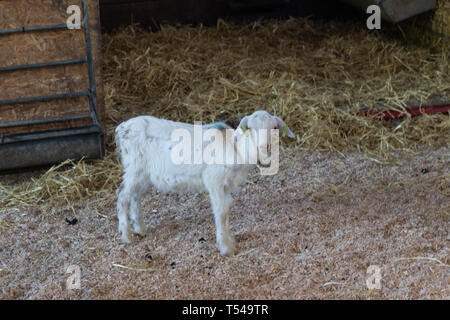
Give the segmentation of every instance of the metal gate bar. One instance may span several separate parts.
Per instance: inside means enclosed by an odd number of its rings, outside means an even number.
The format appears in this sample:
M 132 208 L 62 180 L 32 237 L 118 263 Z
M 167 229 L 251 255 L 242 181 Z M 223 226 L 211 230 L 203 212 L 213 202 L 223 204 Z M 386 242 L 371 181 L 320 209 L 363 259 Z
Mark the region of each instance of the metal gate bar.
M 20 126 L 25 125 L 36 124 L 40 124 L 70 120 L 76 120 L 85 118 L 89 118 L 92 116 L 89 114 L 78 114 L 76 115 L 70 115 L 58 117 L 50 118 L 39 119 L 19 121 L 12 122 L 0 123 L 0 128 Z M 34 101 L 46 101 L 66 98 L 70 98 L 82 96 L 88 96 L 89 92 L 84 92 L 72 93 L 66 94 L 62 94 L 50 96 L 35 97 L 27 98 L 6 100 L 0 101 L 0 105 L 4 105 L 20 103 L 26 103 Z
M 70 120 L 74 120 L 85 119 L 90 118 L 90 114 L 73 114 L 75 115 L 60 116 L 62 117 L 47 118 L 41 119 L 27 120 L 11 122 L 4 123 L 0 123 L 0 128 L 13 127 L 26 125 L 35 124 L 44 124 L 48 123 L 66 121 Z
M 83 10 L 84 15 L 83 20 L 84 29 L 86 46 L 86 55 L 88 68 L 89 84 L 89 91 L 90 93 L 88 97 L 91 116 L 94 125 L 100 126 L 98 119 L 97 111 L 96 98 L 96 90 L 94 70 L 92 55 L 92 48 L 90 34 L 90 29 L 87 0 L 82 0 Z
M 83 126 L 85 127 L 80 127 L 68 129 L 60 129 L 56 130 L 27 133 L 13 134 L 5 136 L 0 135 L 0 144 L 7 144 L 27 141 L 38 140 L 42 140 L 52 138 L 65 137 L 76 134 L 97 133 L 102 134 L 102 129 L 96 126 Z
M 61 137 L 66 137 L 77 134 L 75 135 L 90 133 L 95 133 L 102 134 L 102 129 L 96 126 L 84 126 L 86 127 L 81 127 L 69 129 L 61 129 L 49 131 L 34 132 L 28 133 L 18 133 L 12 134 L 5 136 L 0 135 L 0 144 L 5 144 L 36 140 L 42 140 Z
M 22 33 L 38 31 L 45 31 L 61 29 L 65 29 L 67 28 L 67 24 L 56 24 L 54 25 L 39 26 L 25 27 L 17 28 L 0 30 L 0 35 L 14 34 L 18 33 Z
M 70 65 L 75 64 L 85 63 L 87 62 L 87 58 L 85 56 L 84 58 L 68 60 L 57 61 L 53 62 L 40 63 L 32 64 L 21 65 L 6 67 L 0 67 L 0 72 L 4 72 L 22 70 L 47 67 L 60 66 Z
M 13 99 L 4 100 L 0 100 L 0 105 L 7 105 L 20 104 L 34 102 L 38 102 L 42 101 L 43 102 L 60 99 L 71 98 L 83 96 L 89 96 L 91 92 L 87 91 L 82 91 L 84 92 L 72 92 L 68 93 L 51 95 L 41 96 L 23 98 Z

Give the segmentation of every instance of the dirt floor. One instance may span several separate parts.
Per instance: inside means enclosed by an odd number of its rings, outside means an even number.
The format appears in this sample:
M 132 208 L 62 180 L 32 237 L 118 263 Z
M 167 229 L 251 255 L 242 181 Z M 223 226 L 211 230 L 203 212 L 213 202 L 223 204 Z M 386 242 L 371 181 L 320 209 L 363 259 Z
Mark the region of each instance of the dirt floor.
M 449 147 L 433 150 L 422 150 L 418 155 L 398 158 L 398 163 L 382 164 L 356 153 L 343 156 L 319 153 L 313 154 L 300 150 L 283 150 L 280 172 L 274 176 L 251 175 L 240 193 L 236 194 L 230 223 L 237 239 L 239 253 L 233 257 L 220 257 L 215 245 L 214 224 L 207 195 L 163 195 L 153 191 L 145 198 L 142 208 L 150 234 L 143 238 L 135 236 L 131 245 L 120 244 L 114 207 L 96 210 L 95 199 L 81 204 L 75 216 L 69 211 L 47 216 L 19 208 L 3 212 L 0 222 L 0 299 L 343 299 L 449 299 L 449 264 L 450 166 Z M 66 290 L 67 269 L 72 264 L 81 268 L 81 290 Z M 367 268 L 372 265 L 380 266 L 381 289 L 369 290 L 366 285 Z M 0 183 L 13 184 L 38 176 L 42 171 L 0 176 Z M 77 224 L 71 225 L 64 220 L 78 218 Z

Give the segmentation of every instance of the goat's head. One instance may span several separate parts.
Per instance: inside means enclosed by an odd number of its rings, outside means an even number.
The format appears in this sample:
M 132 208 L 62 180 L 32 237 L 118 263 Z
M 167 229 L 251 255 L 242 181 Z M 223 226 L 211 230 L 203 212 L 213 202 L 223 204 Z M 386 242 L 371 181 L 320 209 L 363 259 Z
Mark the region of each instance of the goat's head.
M 242 136 L 247 135 L 252 143 L 257 146 L 257 152 L 264 158 L 270 158 L 272 137 L 271 132 L 272 129 L 278 129 L 280 135 L 284 136 L 285 135 L 291 138 L 295 138 L 295 134 L 292 132 L 281 118 L 274 116 L 263 110 L 259 110 L 250 115 L 243 118 L 234 133 L 235 141 L 238 141 Z M 260 164 L 260 157 L 258 157 L 258 163 Z

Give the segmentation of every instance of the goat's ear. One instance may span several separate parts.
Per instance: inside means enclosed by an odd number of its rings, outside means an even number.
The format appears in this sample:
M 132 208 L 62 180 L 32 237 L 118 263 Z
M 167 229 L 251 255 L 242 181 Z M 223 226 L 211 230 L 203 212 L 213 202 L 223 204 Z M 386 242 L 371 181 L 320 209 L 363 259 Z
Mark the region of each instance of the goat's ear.
M 283 136 L 286 135 L 291 138 L 295 138 L 295 135 L 289 128 L 282 119 L 276 116 L 273 116 L 273 117 L 277 122 L 277 128 L 281 131 Z
M 249 116 L 245 116 L 240 122 L 233 135 L 234 140 L 235 144 L 239 138 L 246 133 L 247 129 Z
M 246 117 L 242 118 L 239 124 L 238 128 L 240 128 L 244 131 L 247 130 L 248 124 L 249 116 L 244 116 Z

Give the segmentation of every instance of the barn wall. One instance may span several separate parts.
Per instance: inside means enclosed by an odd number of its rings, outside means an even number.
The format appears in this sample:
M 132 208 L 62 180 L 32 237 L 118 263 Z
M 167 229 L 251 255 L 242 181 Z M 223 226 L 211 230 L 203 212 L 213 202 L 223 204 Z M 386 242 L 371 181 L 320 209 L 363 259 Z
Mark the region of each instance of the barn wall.
M 100 0 L 102 26 L 106 29 L 110 30 L 122 25 L 126 25 L 134 23 L 138 23 L 144 26 L 155 26 L 161 22 L 178 23 L 212 22 L 224 8 L 223 4 L 218 1 L 204 0 L 166 0 L 162 1 L 158 0 Z
M 136 23 L 144 27 L 150 26 L 154 30 L 158 29 L 160 23 L 180 24 L 193 24 L 202 23 L 206 25 L 215 25 L 218 18 L 224 18 L 230 20 L 256 20 L 262 17 L 271 17 L 275 18 L 290 17 L 314 16 L 324 20 L 332 18 L 355 18 L 364 22 L 367 17 L 366 12 L 349 5 L 343 1 L 329 0 L 312 1 L 308 0 L 100 0 L 100 8 L 102 27 L 106 32 L 122 26 Z M 438 6 L 436 10 L 422 14 L 402 22 L 399 28 L 393 29 L 391 24 L 385 26 L 385 31 L 402 30 L 400 36 L 414 43 L 419 43 L 425 46 L 448 48 L 450 40 L 450 2 L 446 0 L 437 0 Z
M 202 23 L 206 25 L 214 25 L 218 18 L 236 19 L 238 20 L 265 17 L 279 17 L 315 15 L 319 15 L 326 18 L 338 15 L 345 16 L 357 14 L 362 15 L 359 11 L 350 6 L 334 0 L 323 0 L 316 2 L 303 0 L 190 0 L 100 0 L 101 21 L 104 30 L 109 31 L 124 25 L 137 23 L 145 27 L 150 26 L 157 29 L 160 22 L 188 24 Z

